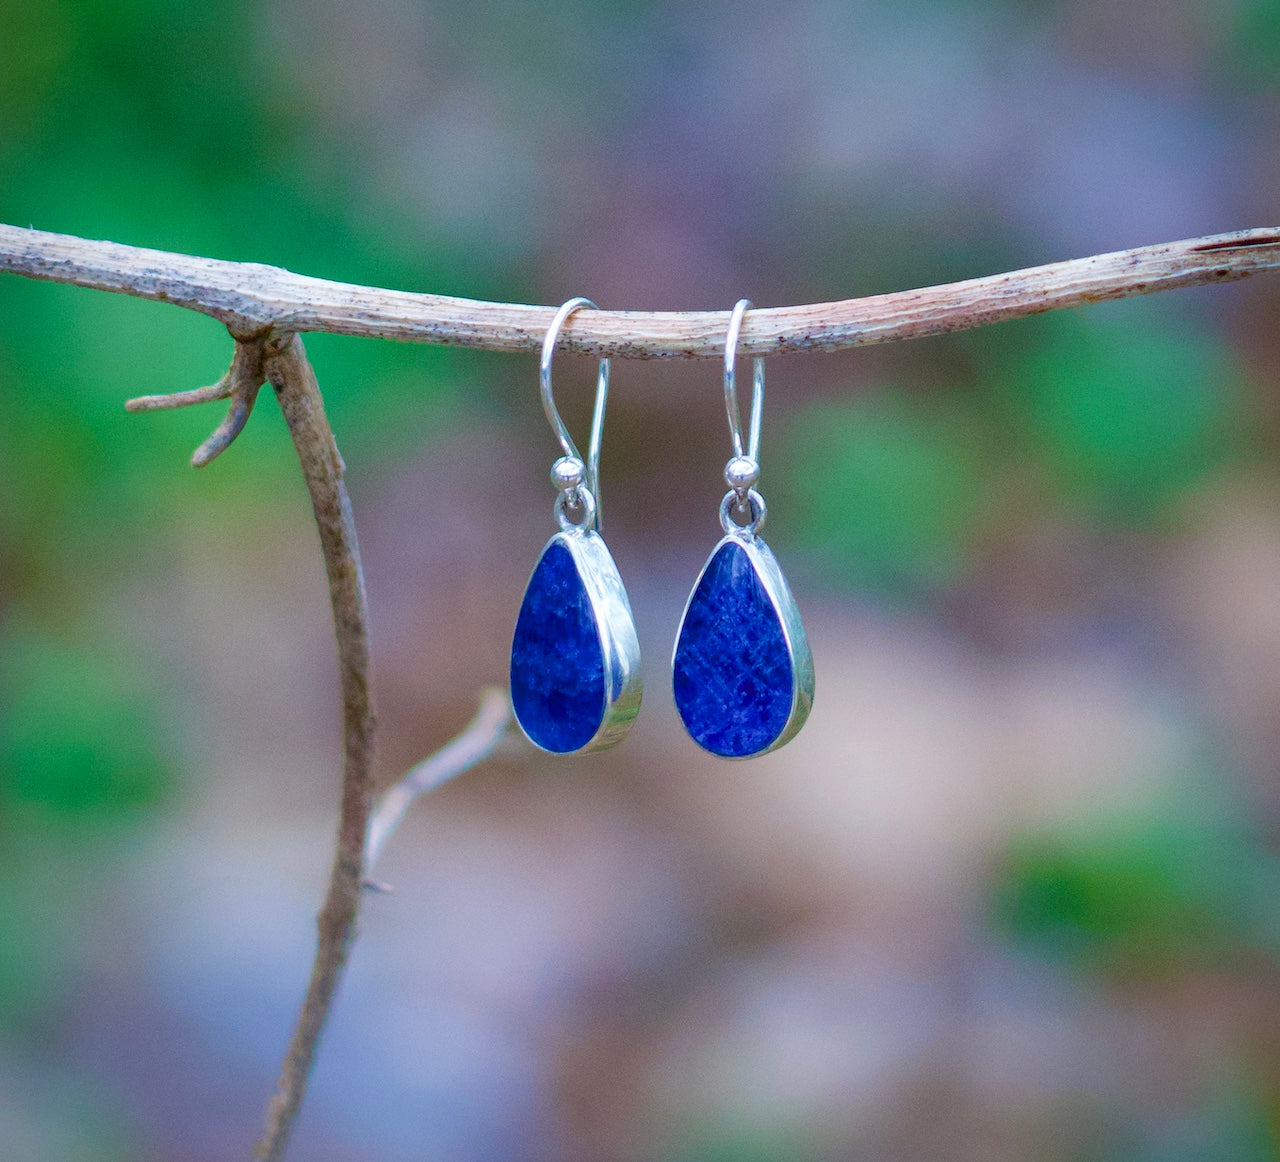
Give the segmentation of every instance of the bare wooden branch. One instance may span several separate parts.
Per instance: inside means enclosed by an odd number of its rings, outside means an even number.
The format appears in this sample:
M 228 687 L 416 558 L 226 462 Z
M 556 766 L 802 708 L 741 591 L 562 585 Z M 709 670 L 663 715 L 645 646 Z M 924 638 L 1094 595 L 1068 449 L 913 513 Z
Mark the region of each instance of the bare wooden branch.
M 338 837 L 326 900 L 319 916 L 317 947 L 309 984 L 268 1110 L 256 1156 L 269 1162 L 281 1159 L 302 1102 L 310 1069 L 354 940 L 362 888 L 382 848 L 416 798 L 485 759 L 501 741 L 511 720 L 509 699 L 504 689 L 485 689 L 477 715 L 463 733 L 414 768 L 384 795 L 377 817 L 370 819 L 373 714 L 371 706 L 367 608 L 358 544 L 343 476 L 344 466 L 326 418 L 319 389 L 299 337 L 236 340 L 230 369 L 217 384 L 196 390 L 129 400 L 125 407 L 133 412 L 181 407 L 232 396 L 232 411 L 192 457 L 193 466 L 203 466 L 226 448 L 244 427 L 264 378 L 274 386 L 300 462 L 318 526 L 328 579 L 340 663 L 345 755 Z
M 491 302 L 358 286 L 299 275 L 271 266 L 203 259 L 0 224 L 0 269 L 37 279 L 79 285 L 176 304 L 217 318 L 241 339 L 264 333 L 324 332 L 510 351 L 538 350 L 556 308 Z M 1177 288 L 1233 280 L 1280 268 L 1280 228 L 1262 228 L 1138 248 L 922 289 L 834 302 L 750 310 L 743 325 L 738 351 L 745 356 L 831 350 L 952 332 L 1060 308 Z M 562 350 L 629 358 L 719 357 L 729 312 L 701 312 L 579 311 L 566 322 L 559 345 Z
M 265 348 L 262 366 L 279 399 L 312 502 L 327 573 L 338 649 L 344 729 L 344 767 L 337 843 L 326 899 L 318 919 L 318 941 L 310 982 L 270 1105 L 256 1155 L 267 1162 L 279 1160 L 300 1106 L 311 1063 L 354 939 L 362 884 L 371 796 L 374 717 L 370 695 L 370 659 L 367 610 L 363 573 L 350 504 L 343 477 L 344 467 L 325 414 L 322 399 L 300 338 L 295 335 Z
M 488 687 L 482 691 L 477 712 L 466 728 L 442 748 L 412 768 L 382 795 L 371 817 L 366 853 L 365 877 L 368 885 L 385 844 L 399 825 L 408 809 L 416 799 L 472 768 L 490 756 L 502 741 L 513 721 L 509 695 L 505 689 Z

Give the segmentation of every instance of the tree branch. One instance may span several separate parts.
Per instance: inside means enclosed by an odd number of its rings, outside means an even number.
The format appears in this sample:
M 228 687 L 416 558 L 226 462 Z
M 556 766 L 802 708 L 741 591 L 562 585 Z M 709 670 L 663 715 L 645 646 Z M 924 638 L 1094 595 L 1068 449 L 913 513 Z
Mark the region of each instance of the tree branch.
M 382 795 L 371 817 L 365 859 L 366 886 L 378 886 L 371 881 L 373 871 L 385 844 L 399 825 L 408 809 L 418 797 L 433 790 L 475 766 L 491 755 L 503 739 L 513 722 L 509 694 L 505 689 L 489 687 L 482 691 L 479 706 L 473 719 L 461 733 L 439 750 L 413 767 Z
M 273 383 L 298 456 L 320 534 L 339 653 L 345 755 L 338 836 L 327 896 L 318 919 L 317 947 L 309 984 L 256 1150 L 258 1158 L 273 1162 L 281 1158 L 302 1101 L 310 1068 L 355 937 L 361 892 L 380 853 L 414 800 L 487 758 L 503 739 L 512 718 L 506 690 L 486 688 L 475 718 L 461 734 L 411 770 L 385 793 L 375 816 L 370 813 L 373 716 L 371 704 L 367 606 L 358 544 L 343 476 L 344 466 L 325 415 L 318 386 L 299 336 L 237 340 L 230 369 L 217 384 L 191 391 L 142 397 L 126 402 L 129 411 L 147 411 L 184 407 L 232 396 L 234 403 L 228 417 L 192 457 L 194 466 L 206 464 L 228 445 L 243 428 L 263 380 Z
M 538 350 L 556 308 L 487 302 L 358 286 L 303 276 L 266 265 L 210 260 L 0 224 L 0 269 L 42 280 L 78 285 L 176 304 L 220 319 L 237 338 L 305 332 L 322 332 L 511 351 Z M 1245 277 L 1280 268 L 1280 228 L 1263 228 L 1150 246 L 922 289 L 821 304 L 750 310 L 744 320 L 738 351 L 745 356 L 831 350 L 957 331 L 1055 309 Z M 666 313 L 630 311 L 581 311 L 566 321 L 559 348 L 604 357 L 721 357 L 729 311 Z
M 338 649 L 344 728 L 344 766 L 337 845 L 326 899 L 318 919 L 318 943 L 310 981 L 256 1153 L 266 1162 L 279 1160 L 301 1101 L 315 1049 L 354 939 L 362 883 L 372 784 L 371 768 L 374 719 L 370 696 L 370 659 L 367 610 L 362 568 L 350 504 L 343 477 L 344 467 L 326 417 L 316 379 L 297 335 L 265 348 L 262 369 L 277 394 L 312 502 L 327 573 Z
M 361 892 L 371 797 L 374 717 L 370 697 L 370 652 L 363 572 L 350 504 L 343 477 L 344 466 L 326 418 L 316 379 L 298 335 L 271 338 L 262 335 L 236 340 L 230 370 L 213 386 L 165 395 L 139 397 L 125 403 L 129 411 L 171 409 L 232 397 L 231 412 L 192 457 L 193 466 L 202 467 L 228 447 L 245 425 L 264 379 L 274 386 L 302 471 L 320 536 L 338 648 L 344 731 L 344 763 L 337 844 L 326 898 L 318 919 L 317 946 L 309 984 L 267 1113 L 265 1128 L 256 1152 L 259 1158 L 275 1162 L 281 1157 L 302 1100 L 311 1064 L 354 939 Z

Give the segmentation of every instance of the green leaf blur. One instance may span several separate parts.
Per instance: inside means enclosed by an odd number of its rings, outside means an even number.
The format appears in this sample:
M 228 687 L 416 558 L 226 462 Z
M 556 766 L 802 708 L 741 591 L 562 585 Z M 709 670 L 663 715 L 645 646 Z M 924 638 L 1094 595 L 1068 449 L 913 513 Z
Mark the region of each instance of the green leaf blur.
M 1089 970 L 1127 974 L 1163 974 L 1190 969 L 1225 968 L 1248 953 L 1280 960 L 1280 923 L 1273 904 L 1280 895 L 1280 861 L 1263 840 L 1239 815 L 1207 792 L 1201 801 L 1182 804 L 1147 804 L 1142 812 L 1084 820 L 1055 834 L 1027 834 L 1013 844 L 995 876 L 992 900 L 997 923 L 1017 939 Z
M 1001 532 L 1000 523 L 1056 515 L 1090 523 L 1142 529 L 1167 523 L 1191 494 L 1248 450 L 1241 372 L 1219 339 L 1203 330 L 1183 325 L 1176 312 L 1159 303 L 1121 303 L 1082 314 L 1063 312 L 950 339 L 963 378 L 935 394 L 927 383 L 865 389 L 848 402 L 811 404 L 793 421 L 786 444 L 787 486 L 800 516 L 801 536 L 843 584 L 898 598 L 917 598 L 962 579 L 979 538 Z
M 1130 303 L 1092 313 L 1061 312 L 1032 321 L 992 364 L 993 385 L 1002 414 L 1046 474 L 1061 504 L 1091 518 L 1138 525 L 1158 519 L 1224 461 L 1239 444 L 1241 401 L 1239 373 L 1220 340 L 1180 324 L 1174 308 L 1144 303 Z
M 155 696 L 124 657 L 97 649 L 88 643 L 64 644 L 32 632 L 9 632 L 0 639 L 0 696 L 7 711 L 0 723 L 0 793 L 17 803 L 42 805 L 55 813 L 76 816 L 91 812 L 127 812 L 160 804 L 169 785 L 170 772 L 156 750 Z
M 928 399 L 923 400 L 892 391 L 869 391 L 847 403 L 822 403 L 807 409 L 791 432 L 786 462 L 792 466 L 790 484 L 800 535 L 821 552 L 842 579 L 853 585 L 890 593 L 944 585 L 962 572 L 982 508 L 984 479 L 978 418 Z

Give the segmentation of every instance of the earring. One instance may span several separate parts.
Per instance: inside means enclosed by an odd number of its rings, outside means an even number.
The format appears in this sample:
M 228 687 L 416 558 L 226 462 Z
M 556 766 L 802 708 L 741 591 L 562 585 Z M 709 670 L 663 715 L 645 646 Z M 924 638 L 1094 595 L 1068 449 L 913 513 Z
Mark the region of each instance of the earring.
M 673 685 L 676 705 L 688 733 L 702 748 L 727 759 L 759 756 L 780 747 L 798 732 L 808 717 L 815 689 L 812 658 L 796 604 L 775 557 L 758 533 L 766 520 L 766 503 L 754 487 L 759 475 L 758 454 L 765 374 L 763 358 L 754 359 L 753 392 L 748 445 L 744 451 L 734 376 L 737 341 L 744 313 L 752 305 L 744 298 L 733 307 L 727 332 L 724 365 L 725 400 L 734 454 L 724 472 L 729 489 L 720 506 L 720 519 L 725 535 L 710 554 L 685 606 L 673 655 Z
M 622 740 L 637 715 L 642 695 L 639 644 L 628 598 L 615 564 L 599 532 L 599 459 L 610 367 L 608 358 L 600 361 L 588 456 L 585 466 L 553 401 L 551 363 L 558 333 L 569 315 L 582 306 L 599 309 L 587 298 L 573 298 L 558 309 L 541 347 L 540 382 L 543 407 L 565 454 L 552 465 L 551 478 L 558 492 L 553 511 L 561 529 L 544 547 L 527 586 L 516 623 L 511 653 L 510 688 L 515 717 L 528 739 L 543 750 L 560 754 L 591 752 L 611 747 Z

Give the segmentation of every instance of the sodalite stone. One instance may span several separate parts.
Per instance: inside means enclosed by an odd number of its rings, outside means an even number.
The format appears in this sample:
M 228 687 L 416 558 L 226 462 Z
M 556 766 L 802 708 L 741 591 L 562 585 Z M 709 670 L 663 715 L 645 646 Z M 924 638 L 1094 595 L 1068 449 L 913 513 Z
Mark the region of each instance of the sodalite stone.
M 566 753 L 580 749 L 594 737 L 603 720 L 605 709 L 604 665 L 597 619 L 571 554 L 561 543 L 552 543 L 540 559 L 528 584 L 517 620 L 512 647 L 510 678 L 512 704 L 520 725 L 531 740 L 549 752 Z
M 768 748 L 784 730 L 791 713 L 794 690 L 793 667 L 779 616 L 744 549 L 731 541 L 723 544 L 708 564 L 692 596 L 680 632 L 673 664 L 673 682 L 676 705 L 691 737 L 705 749 L 723 757 L 744 757 Z

